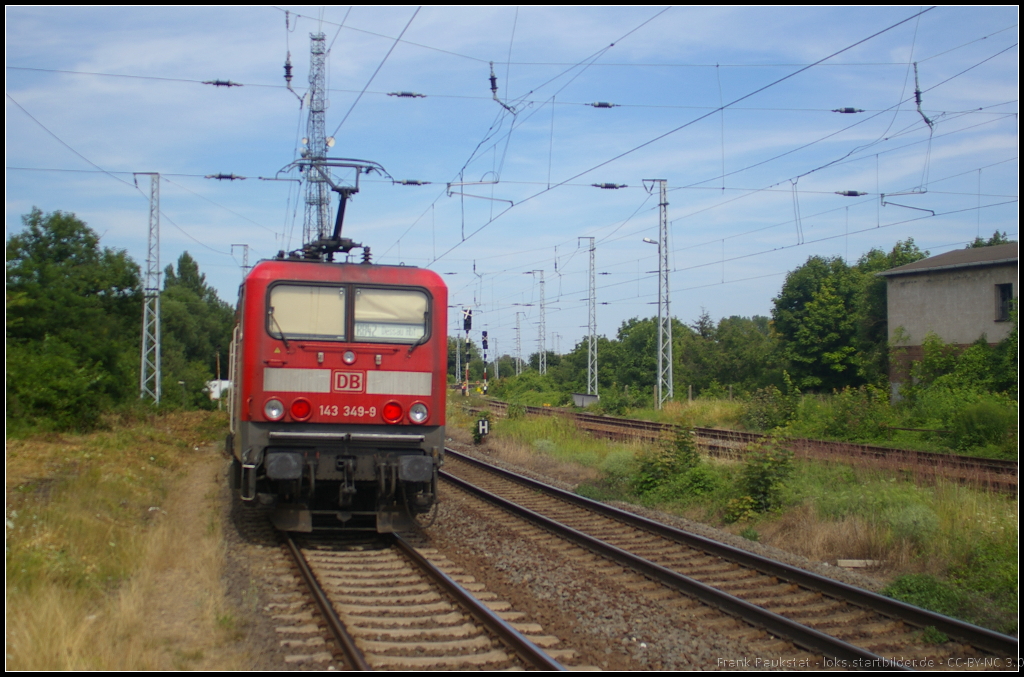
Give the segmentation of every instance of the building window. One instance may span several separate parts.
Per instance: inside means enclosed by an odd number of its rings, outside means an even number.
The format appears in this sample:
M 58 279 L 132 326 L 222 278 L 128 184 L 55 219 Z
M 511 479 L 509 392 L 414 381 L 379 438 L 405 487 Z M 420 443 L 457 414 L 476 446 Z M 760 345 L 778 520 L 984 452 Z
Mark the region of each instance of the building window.
M 1006 284 L 996 284 L 996 321 L 1009 321 L 1010 317 L 1011 303 L 1013 296 L 1013 286 L 1011 282 Z

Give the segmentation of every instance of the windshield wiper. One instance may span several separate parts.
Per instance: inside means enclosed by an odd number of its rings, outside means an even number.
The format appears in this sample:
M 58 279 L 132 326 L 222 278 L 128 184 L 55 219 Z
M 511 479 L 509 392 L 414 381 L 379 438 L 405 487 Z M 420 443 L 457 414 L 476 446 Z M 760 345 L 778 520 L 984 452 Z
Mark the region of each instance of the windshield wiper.
M 269 317 L 273 322 L 276 326 L 279 332 L 281 340 L 284 342 L 287 353 L 291 353 L 289 343 L 284 333 L 282 328 L 276 318 L 274 314 L 274 307 L 270 306 L 268 313 Z

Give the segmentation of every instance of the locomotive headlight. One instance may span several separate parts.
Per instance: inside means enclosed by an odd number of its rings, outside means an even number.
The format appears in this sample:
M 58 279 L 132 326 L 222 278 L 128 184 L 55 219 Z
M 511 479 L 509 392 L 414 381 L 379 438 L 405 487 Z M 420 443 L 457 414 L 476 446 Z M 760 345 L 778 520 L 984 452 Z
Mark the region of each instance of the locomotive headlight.
M 343 360 L 345 364 L 350 365 L 354 363 L 356 359 L 356 356 L 354 352 L 348 349 L 343 355 Z
M 427 420 L 428 414 L 428 408 L 422 403 L 414 403 L 409 411 L 409 417 L 412 422 L 416 424 L 422 424 Z
M 285 408 L 279 399 L 269 399 L 264 406 L 264 413 L 267 419 L 274 421 L 280 420 L 284 416 Z

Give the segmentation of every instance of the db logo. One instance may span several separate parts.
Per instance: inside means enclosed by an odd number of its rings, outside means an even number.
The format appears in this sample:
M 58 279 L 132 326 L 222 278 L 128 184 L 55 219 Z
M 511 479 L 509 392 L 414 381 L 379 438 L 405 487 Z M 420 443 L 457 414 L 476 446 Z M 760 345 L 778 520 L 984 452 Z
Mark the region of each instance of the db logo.
M 334 381 L 333 386 L 333 391 L 350 392 L 362 392 L 364 387 L 364 372 L 353 372 L 335 371 L 333 374 Z

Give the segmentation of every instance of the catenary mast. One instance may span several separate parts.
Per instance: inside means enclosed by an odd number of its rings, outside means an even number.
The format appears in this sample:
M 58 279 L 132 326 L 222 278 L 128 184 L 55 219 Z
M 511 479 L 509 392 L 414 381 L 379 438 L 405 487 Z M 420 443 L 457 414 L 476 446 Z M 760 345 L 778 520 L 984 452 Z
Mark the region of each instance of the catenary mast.
M 308 104 L 306 147 L 302 153 L 305 158 L 314 162 L 322 162 L 327 158 L 328 141 L 325 127 L 326 61 L 325 36 L 323 33 L 310 34 L 311 41 Z M 330 217 L 330 187 L 325 177 L 317 171 L 306 170 L 306 206 L 303 227 L 303 242 L 308 243 L 316 241 L 329 235 L 333 226 Z M 330 171 L 324 166 L 323 171 Z

